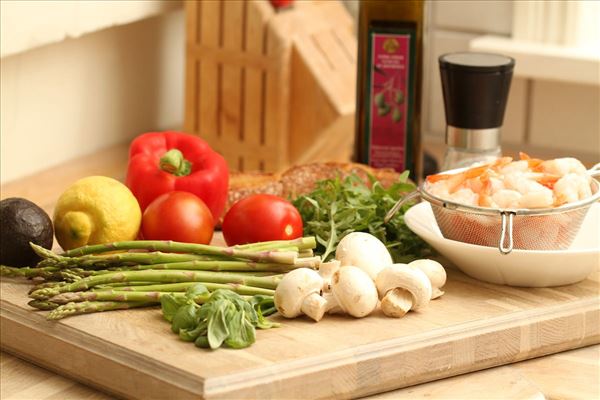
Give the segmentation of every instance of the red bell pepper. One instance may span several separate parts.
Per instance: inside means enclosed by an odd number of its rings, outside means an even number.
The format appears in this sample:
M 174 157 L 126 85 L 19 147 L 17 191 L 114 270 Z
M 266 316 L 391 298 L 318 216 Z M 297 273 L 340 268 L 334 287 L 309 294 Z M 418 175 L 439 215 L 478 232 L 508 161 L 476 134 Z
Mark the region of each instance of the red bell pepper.
M 173 191 L 185 191 L 195 194 L 203 200 L 211 212 L 216 223 L 224 210 L 227 196 L 229 176 L 227 164 L 224 158 L 216 152 L 202 139 L 193 135 L 172 131 L 145 133 L 134 139 L 130 146 L 126 184 L 137 199 L 143 211 L 156 198 L 165 193 Z
M 270 0 L 271 5 L 276 9 L 279 9 L 288 7 L 292 5 L 293 4 L 293 0 Z

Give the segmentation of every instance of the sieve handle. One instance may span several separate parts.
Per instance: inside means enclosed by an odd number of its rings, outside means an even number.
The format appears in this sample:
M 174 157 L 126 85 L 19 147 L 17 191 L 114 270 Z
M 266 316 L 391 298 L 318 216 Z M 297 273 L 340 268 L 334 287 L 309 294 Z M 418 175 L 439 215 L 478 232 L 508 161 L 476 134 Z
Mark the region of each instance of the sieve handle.
M 412 200 L 415 199 L 420 196 L 420 192 L 417 190 L 412 192 L 411 192 L 404 196 L 399 199 L 394 205 L 387 213 L 384 218 L 384 223 L 388 223 L 395 214 L 400 208 L 403 205 L 407 202 Z
M 595 178 L 596 177 L 600 176 L 600 163 L 596 163 L 592 168 L 587 171 L 589 175 Z
M 499 245 L 499 249 L 502 255 L 506 255 L 512 252 L 513 248 L 513 221 L 515 213 L 510 211 L 502 211 L 501 214 L 502 221 L 501 234 Z M 506 237 L 508 231 L 508 244 L 505 248 L 504 244 L 507 238 Z

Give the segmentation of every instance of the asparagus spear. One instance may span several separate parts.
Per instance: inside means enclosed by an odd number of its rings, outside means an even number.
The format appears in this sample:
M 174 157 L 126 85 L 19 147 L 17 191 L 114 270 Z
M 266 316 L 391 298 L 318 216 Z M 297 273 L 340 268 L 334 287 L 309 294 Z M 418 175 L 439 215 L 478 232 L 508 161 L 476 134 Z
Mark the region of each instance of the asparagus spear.
M 248 295 L 253 295 L 257 294 L 273 296 L 275 290 L 231 283 L 227 283 L 193 282 L 182 282 L 180 283 L 147 285 L 135 286 L 129 286 L 103 287 L 100 289 L 97 287 L 90 289 L 93 291 L 105 291 L 109 290 L 122 291 L 135 291 L 148 292 L 152 291 L 163 292 L 185 292 L 187 289 L 200 283 L 206 287 L 210 292 L 219 289 L 229 289 L 239 294 Z
M 142 250 L 166 252 L 185 253 L 226 256 L 262 262 L 272 262 L 286 264 L 294 264 L 298 254 L 298 251 L 275 251 L 275 248 L 267 250 L 253 251 L 248 250 L 215 246 L 190 243 L 167 241 L 123 241 L 104 244 L 92 245 L 85 246 L 65 252 L 62 256 L 71 257 L 120 250 Z M 290 247 L 286 244 L 283 244 L 278 247 Z
M 84 277 L 90 276 L 95 274 L 95 271 L 88 271 L 78 268 L 63 269 L 56 267 L 49 267 L 35 268 L 29 267 L 17 268 L 5 266 L 0 266 L 0 276 L 32 278 L 43 278 L 47 280 L 56 280 L 73 281 L 78 280 Z
M 40 300 L 45 300 L 60 293 L 86 290 L 97 285 L 118 282 L 148 281 L 165 283 L 188 282 L 234 283 L 270 289 L 275 289 L 280 280 L 279 276 L 269 276 L 259 277 L 243 275 L 232 273 L 205 271 L 158 270 L 148 270 L 146 271 L 121 271 L 88 277 L 72 283 L 62 286 L 45 288 L 37 290 L 31 293 L 30 297 Z
M 152 302 L 124 302 L 102 301 L 84 301 L 86 302 L 70 303 L 57 307 L 48 314 L 47 319 L 54 320 L 60 319 L 71 315 L 116 310 L 120 310 L 148 306 L 156 304 Z
M 58 304 L 50 301 L 42 300 L 32 300 L 27 304 L 34 308 L 36 308 L 40 310 L 52 310 L 58 307 L 60 305 Z
M 304 259 L 298 259 L 298 263 L 294 265 L 287 264 L 267 263 L 262 263 L 243 261 L 198 261 L 178 262 L 158 264 L 142 264 L 131 266 L 125 266 L 120 268 L 120 270 L 192 270 L 215 271 L 236 271 L 245 272 L 260 271 L 284 273 L 300 267 L 317 267 L 321 260 L 311 258 L 303 262 L 299 262 Z
M 143 264 L 156 264 L 195 261 L 220 261 L 230 260 L 230 257 L 216 256 L 211 256 L 192 254 L 169 253 L 157 252 L 127 252 L 112 254 L 87 255 L 76 257 L 67 257 L 54 254 L 50 257 L 47 250 L 42 248 L 38 249 L 36 245 L 32 244 L 32 246 L 39 255 L 46 258 L 37 265 L 62 267 L 77 266 L 83 268 L 107 268 L 113 266 L 121 266 Z
M 134 302 L 138 302 L 159 303 L 161 296 L 168 292 L 148 291 L 143 292 L 121 291 L 95 291 L 93 292 L 68 292 L 57 295 L 48 300 L 50 302 L 60 304 L 65 304 L 73 302 L 96 301 Z M 182 295 L 182 293 L 177 293 L 177 295 Z
M 157 282 L 139 281 L 135 281 L 133 282 L 118 282 L 98 285 L 94 286 L 91 290 L 96 290 L 113 289 L 118 287 L 131 286 L 142 286 L 155 285 Z M 235 274 L 237 275 L 244 276 L 252 276 L 256 277 L 263 276 L 269 276 L 274 277 L 273 279 L 279 278 L 280 280 L 284 274 L 279 274 L 272 272 L 258 272 L 240 271 Z M 110 273 L 114 273 L 116 271 L 106 270 L 96 271 L 96 274 Z M 46 286 L 55 286 L 57 282 L 53 282 L 53 283 Z M 44 287 L 45 284 L 39 284 L 40 288 Z
M 254 251 L 261 250 L 271 250 L 287 246 L 296 246 L 299 250 L 312 249 L 316 248 L 316 240 L 314 236 L 310 237 L 303 237 L 295 239 L 289 240 L 270 241 L 240 245 L 233 246 L 233 248 L 244 250 L 250 250 Z
M 23 277 L 27 278 L 40 277 L 47 278 L 53 276 L 55 272 L 59 271 L 60 269 L 56 267 L 49 267 L 43 268 L 27 267 L 19 268 L 2 265 L 0 265 L 0 276 L 13 277 Z
M 50 304 L 54 303 L 58 305 L 65 305 L 71 303 L 92 301 L 136 302 L 160 303 L 160 298 L 166 295 L 171 295 L 177 298 L 186 298 L 186 294 L 182 292 L 162 292 L 154 291 L 140 292 L 118 291 L 100 291 L 96 292 L 71 292 L 59 294 L 46 302 L 40 302 L 40 304 L 46 303 Z M 198 304 L 206 302 L 210 297 L 211 293 L 207 293 L 194 296 L 193 301 Z M 245 298 L 249 298 L 252 296 L 241 296 Z

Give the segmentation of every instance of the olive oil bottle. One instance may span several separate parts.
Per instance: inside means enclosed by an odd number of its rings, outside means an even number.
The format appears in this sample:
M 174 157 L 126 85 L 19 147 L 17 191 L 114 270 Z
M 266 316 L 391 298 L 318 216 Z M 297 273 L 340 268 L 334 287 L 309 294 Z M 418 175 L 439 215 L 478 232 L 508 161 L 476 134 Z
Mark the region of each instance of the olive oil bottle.
M 423 66 L 423 41 L 425 4 L 423 0 L 361 0 L 360 5 L 358 27 L 358 59 L 356 125 L 354 157 L 356 161 L 380 168 L 385 167 L 392 168 L 398 171 L 410 170 L 412 179 L 421 178 L 421 134 L 420 129 L 421 107 L 421 83 Z

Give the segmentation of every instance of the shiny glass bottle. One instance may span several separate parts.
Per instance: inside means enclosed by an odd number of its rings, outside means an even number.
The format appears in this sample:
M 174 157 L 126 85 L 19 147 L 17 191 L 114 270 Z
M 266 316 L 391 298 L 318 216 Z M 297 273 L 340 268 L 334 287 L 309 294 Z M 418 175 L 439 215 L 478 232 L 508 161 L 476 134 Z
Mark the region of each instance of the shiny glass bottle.
M 356 126 L 354 157 L 356 161 L 380 168 L 385 167 L 392 168 L 398 171 L 410 170 L 412 179 L 421 176 L 421 79 L 423 68 L 423 40 L 425 9 L 425 3 L 421 0 L 364 0 L 360 3 L 358 27 L 358 65 L 357 88 Z

